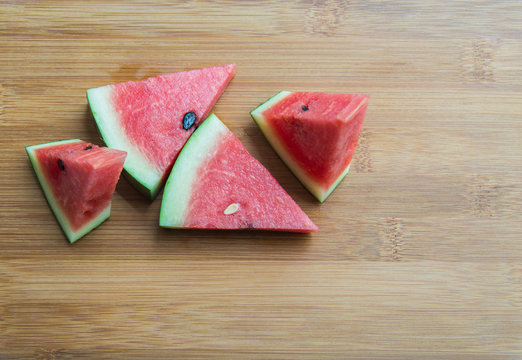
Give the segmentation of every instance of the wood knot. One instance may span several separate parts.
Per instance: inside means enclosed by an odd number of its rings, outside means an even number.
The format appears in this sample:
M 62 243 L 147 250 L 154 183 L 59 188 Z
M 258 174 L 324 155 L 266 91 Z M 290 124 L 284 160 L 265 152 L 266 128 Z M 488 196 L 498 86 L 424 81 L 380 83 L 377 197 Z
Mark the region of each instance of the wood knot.
M 379 234 L 381 239 L 381 243 L 379 251 L 381 258 L 391 261 L 400 261 L 402 257 L 402 249 L 404 244 L 403 239 L 403 223 L 400 219 L 392 217 L 393 218 L 387 218 L 382 221 L 380 225 Z
M 344 20 L 348 11 L 349 2 L 340 0 L 313 0 L 312 5 L 307 13 L 305 25 L 307 33 L 326 35 L 324 36 L 330 36 L 334 35 L 338 27 L 344 23 Z
M 463 57 L 462 59 L 464 76 L 466 81 L 481 83 L 490 83 L 495 81 L 494 74 L 493 63 L 494 51 L 498 44 L 494 41 L 487 39 L 480 39 L 472 42 L 471 46 L 465 48 Z
M 61 349 L 49 349 L 41 348 L 36 351 L 35 356 L 34 358 L 38 360 L 58 360 L 64 357 L 63 351 L 65 350 Z
M 492 181 L 486 177 L 482 176 L 477 176 L 475 180 L 469 185 L 468 196 L 472 214 L 476 216 L 485 216 L 490 217 L 494 216 L 495 212 L 494 204 L 499 196 L 500 185 L 492 183 Z
M 363 129 L 360 135 L 358 145 L 355 150 L 354 158 L 352 160 L 351 168 L 357 172 L 364 173 L 370 173 L 374 171 L 369 149 L 369 139 L 372 135 L 367 129 Z

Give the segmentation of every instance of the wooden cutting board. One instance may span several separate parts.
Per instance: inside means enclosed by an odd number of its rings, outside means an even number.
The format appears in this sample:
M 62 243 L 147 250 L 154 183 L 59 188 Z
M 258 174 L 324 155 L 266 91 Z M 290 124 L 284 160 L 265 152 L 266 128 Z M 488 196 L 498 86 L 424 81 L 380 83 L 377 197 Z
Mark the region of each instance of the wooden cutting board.
M 345 1 L 323 0 L 281 1 L 136 1 L 1 1 L 0 9 L 0 359 L 296 358 L 415 359 L 522 359 L 522 3 L 518 1 Z M 257 232 L 169 231 L 157 227 L 161 198 L 148 202 L 123 179 L 116 188 L 111 219 L 74 245 L 68 244 L 45 201 L 25 153 L 24 146 L 75 137 L 101 144 L 86 102 L 85 89 L 118 82 L 230 62 L 237 63 L 237 74 L 214 109 L 254 156 L 259 159 L 322 230 L 310 235 Z M 317 203 L 278 158 L 248 114 L 251 109 L 281 89 L 368 93 L 372 97 L 350 174 L 324 204 Z

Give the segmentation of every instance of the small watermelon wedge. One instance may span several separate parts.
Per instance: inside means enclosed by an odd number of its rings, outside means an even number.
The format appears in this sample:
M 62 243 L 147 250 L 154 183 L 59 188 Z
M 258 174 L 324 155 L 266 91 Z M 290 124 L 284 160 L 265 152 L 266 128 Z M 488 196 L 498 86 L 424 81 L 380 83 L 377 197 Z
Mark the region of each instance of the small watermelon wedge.
M 317 227 L 261 164 L 249 154 L 237 137 L 224 125 L 216 115 L 211 114 L 207 120 L 201 125 L 187 142 L 173 168 L 164 190 L 160 215 L 160 226 L 170 228 L 223 229 L 253 229 L 298 232 L 309 232 L 318 231 Z
M 274 149 L 290 169 L 309 191 L 321 202 L 325 201 L 349 171 L 351 161 L 356 147 L 368 104 L 369 96 L 362 94 L 325 93 L 315 92 L 297 92 L 281 91 L 270 99 L 253 110 L 250 114 L 264 134 Z
M 27 153 L 48 202 L 69 241 L 73 243 L 98 226 L 109 217 L 112 197 L 126 158 L 126 153 L 122 151 L 101 147 L 76 139 L 72 139 L 25 147 Z
M 218 66 L 157 76 L 141 81 L 130 81 L 87 90 L 88 101 L 100 134 L 108 147 L 126 151 L 128 155 L 124 168 L 134 186 L 150 199 L 154 199 L 163 185 L 182 147 L 193 132 L 209 114 L 212 108 L 235 74 L 235 63 L 222 66 Z

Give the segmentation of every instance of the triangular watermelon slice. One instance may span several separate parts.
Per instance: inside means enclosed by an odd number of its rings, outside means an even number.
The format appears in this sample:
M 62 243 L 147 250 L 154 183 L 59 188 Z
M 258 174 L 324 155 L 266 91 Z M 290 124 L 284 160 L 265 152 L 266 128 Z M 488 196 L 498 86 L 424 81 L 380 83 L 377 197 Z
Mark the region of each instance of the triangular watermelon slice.
M 126 153 L 122 151 L 101 147 L 77 139 L 73 139 L 25 147 L 38 179 L 49 204 L 64 232 L 71 244 L 99 225 L 109 217 L 112 197 L 125 161 Z
M 348 172 L 362 126 L 368 103 L 369 96 L 361 94 L 324 93 L 316 92 L 295 92 L 281 91 L 250 113 L 274 149 L 290 169 L 303 184 L 319 201 L 323 202 L 337 186 Z
M 128 155 L 124 168 L 132 183 L 143 193 L 152 200 L 156 197 L 168 175 L 173 164 L 183 146 L 194 130 L 208 115 L 214 105 L 225 89 L 235 73 L 235 65 L 231 64 L 157 76 L 141 81 L 130 81 L 87 90 L 87 98 L 100 133 L 108 147 L 126 151 Z
M 180 153 L 165 187 L 161 207 L 160 226 L 172 228 L 223 229 L 255 229 L 300 232 L 309 232 L 318 231 L 317 227 L 261 164 L 248 153 L 240 141 L 215 115 L 211 114 L 207 120 L 199 127 Z

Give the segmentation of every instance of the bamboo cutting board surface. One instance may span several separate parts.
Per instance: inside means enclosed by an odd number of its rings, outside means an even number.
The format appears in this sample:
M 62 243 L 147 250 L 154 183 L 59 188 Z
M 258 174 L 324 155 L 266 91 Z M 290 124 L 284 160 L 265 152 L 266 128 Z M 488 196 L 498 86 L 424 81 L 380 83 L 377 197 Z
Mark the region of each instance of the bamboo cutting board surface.
M 311 358 L 406 359 L 522 359 L 522 82 L 522 4 L 518 1 L 362 1 L 304 0 L 300 1 L 187 1 L 173 2 L 135 1 L 1 1 L 0 6 L 0 225 L 0 359 Z M 85 89 L 117 82 L 232 62 L 237 64 L 237 74 L 213 109 L 322 230 L 310 235 L 259 232 L 169 231 L 157 227 L 161 198 L 148 202 L 123 178 L 117 186 L 110 219 L 75 245 L 68 244 L 46 203 L 23 147 L 71 137 L 101 144 L 87 105 Z M 318 204 L 281 162 L 248 114 L 256 105 L 282 89 L 369 93 L 372 97 L 350 174 L 324 204 Z

